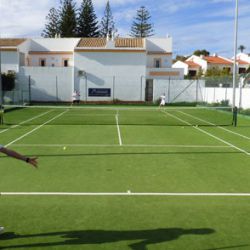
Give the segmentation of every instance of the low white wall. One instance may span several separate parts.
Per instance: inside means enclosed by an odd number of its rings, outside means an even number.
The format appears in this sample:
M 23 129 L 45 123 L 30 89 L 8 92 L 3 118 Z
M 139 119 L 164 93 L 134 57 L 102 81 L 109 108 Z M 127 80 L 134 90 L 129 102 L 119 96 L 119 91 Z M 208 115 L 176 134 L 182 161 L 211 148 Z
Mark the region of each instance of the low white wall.
M 229 103 L 232 104 L 233 94 L 233 89 L 231 88 L 204 88 L 204 101 L 210 103 L 220 102 L 224 100 L 229 100 Z M 235 96 L 236 106 L 241 107 L 245 109 L 250 108 L 250 89 L 248 88 L 244 88 L 240 90 L 238 87 L 236 90 Z
M 153 101 L 157 101 L 163 93 L 164 94 L 166 95 L 166 101 L 170 103 L 177 102 L 199 102 L 203 101 L 204 97 L 203 96 L 204 91 L 205 81 L 201 80 L 197 81 L 198 80 L 162 80 L 154 79 L 153 94 Z
M 57 67 L 20 67 L 20 71 L 17 76 L 18 85 L 23 91 L 27 92 L 29 88 L 29 78 L 30 76 L 31 92 L 31 101 L 40 101 L 44 102 L 55 101 L 72 101 L 73 85 L 73 68 L 69 67 L 65 68 Z

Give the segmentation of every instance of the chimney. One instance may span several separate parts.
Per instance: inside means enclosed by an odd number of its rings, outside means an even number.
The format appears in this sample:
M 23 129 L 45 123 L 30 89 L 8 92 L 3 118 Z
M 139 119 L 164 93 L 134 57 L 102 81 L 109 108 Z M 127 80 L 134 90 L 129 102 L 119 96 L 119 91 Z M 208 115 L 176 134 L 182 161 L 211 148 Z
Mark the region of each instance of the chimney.
M 213 57 L 218 57 L 218 55 L 219 54 L 215 53 L 214 52 Z

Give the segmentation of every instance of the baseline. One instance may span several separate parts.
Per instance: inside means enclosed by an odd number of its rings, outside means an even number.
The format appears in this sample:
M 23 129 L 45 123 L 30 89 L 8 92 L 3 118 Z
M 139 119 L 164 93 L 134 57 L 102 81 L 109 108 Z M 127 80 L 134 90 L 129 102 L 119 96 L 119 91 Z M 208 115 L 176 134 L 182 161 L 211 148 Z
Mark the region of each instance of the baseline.
M 128 190 L 127 192 L 96 192 L 98 193 L 90 192 L 0 192 L 0 196 L 188 196 L 192 197 L 199 196 L 204 197 L 208 196 L 213 197 L 250 197 L 250 193 L 159 193 L 149 192 L 145 193 L 141 192 L 132 192 Z
M 12 144 L 13 147 L 65 147 L 63 146 L 72 147 L 120 147 L 120 145 L 114 144 L 69 144 L 65 143 L 67 144 Z M 226 146 L 218 145 L 178 145 L 164 144 L 160 145 L 148 144 L 122 144 L 123 147 L 159 147 L 178 148 L 232 148 L 231 146 L 225 145 Z

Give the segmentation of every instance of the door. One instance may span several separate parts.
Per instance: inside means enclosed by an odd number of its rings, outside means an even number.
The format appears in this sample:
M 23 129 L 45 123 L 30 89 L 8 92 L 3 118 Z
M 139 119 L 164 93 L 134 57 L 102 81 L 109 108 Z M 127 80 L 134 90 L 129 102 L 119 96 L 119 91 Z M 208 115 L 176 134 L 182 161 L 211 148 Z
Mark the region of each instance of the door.
M 145 98 L 145 101 L 150 102 L 154 101 L 153 100 L 153 80 L 151 79 L 147 79 L 146 82 Z

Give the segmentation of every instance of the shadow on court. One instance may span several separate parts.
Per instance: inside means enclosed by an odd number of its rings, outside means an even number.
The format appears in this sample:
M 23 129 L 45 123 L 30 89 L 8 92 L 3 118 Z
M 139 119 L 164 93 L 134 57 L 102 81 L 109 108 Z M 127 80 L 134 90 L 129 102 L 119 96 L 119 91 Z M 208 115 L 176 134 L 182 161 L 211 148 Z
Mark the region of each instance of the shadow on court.
M 137 231 L 116 231 L 94 230 L 73 231 L 59 232 L 44 233 L 38 234 L 20 235 L 13 233 L 5 233 L 0 236 L 0 242 L 4 240 L 10 241 L 14 239 L 19 239 L 30 238 L 29 242 L 34 238 L 41 237 L 41 243 L 32 243 L 16 245 L 9 245 L 4 247 L 0 247 L 0 249 L 12 249 L 23 248 L 25 249 L 39 247 L 49 248 L 50 247 L 63 246 L 67 245 L 72 248 L 76 245 L 93 244 L 97 244 L 110 243 L 124 241 L 139 241 L 128 245 L 133 250 L 146 250 L 148 245 L 166 242 L 176 240 L 182 236 L 189 235 L 206 235 L 210 234 L 215 233 L 215 230 L 208 228 L 189 229 L 175 228 L 167 228 L 165 229 L 139 230 Z M 52 242 L 50 237 L 54 237 L 52 236 L 57 237 L 61 236 L 62 240 L 58 241 Z M 47 243 L 44 237 L 49 237 Z M 34 240 L 37 242 L 37 239 Z

